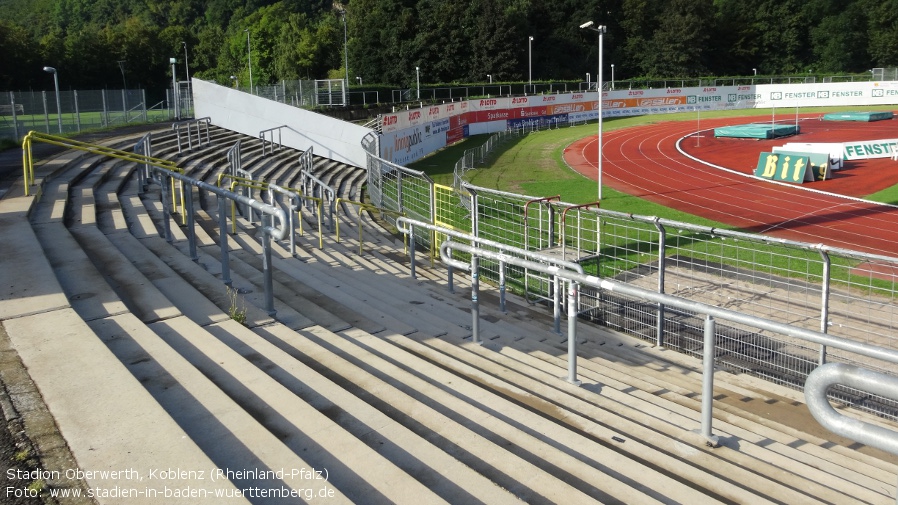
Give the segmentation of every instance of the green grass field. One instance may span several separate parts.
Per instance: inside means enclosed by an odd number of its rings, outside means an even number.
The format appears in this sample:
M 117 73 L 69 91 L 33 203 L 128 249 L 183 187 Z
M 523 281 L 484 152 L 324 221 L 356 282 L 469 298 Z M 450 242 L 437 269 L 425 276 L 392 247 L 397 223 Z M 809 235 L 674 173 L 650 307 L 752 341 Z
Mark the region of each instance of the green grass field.
M 595 202 L 597 195 L 596 182 L 568 168 L 562 159 L 563 150 L 574 141 L 596 134 L 596 123 L 586 125 L 543 131 L 507 141 L 493 152 L 482 168 L 467 173 L 468 181 L 477 186 L 536 197 L 561 195 L 562 201 L 575 204 Z M 798 267 L 794 275 L 799 278 L 808 274 L 818 279 L 823 273 L 819 261 L 793 257 L 789 249 L 773 245 L 765 245 L 756 250 L 751 249 L 720 251 L 706 259 L 719 261 L 722 257 L 736 267 L 745 261 L 740 255 L 747 254 L 757 259 L 760 251 L 765 260 L 754 266 L 760 271 L 782 274 Z M 661 218 L 721 229 L 733 229 L 733 227 L 666 207 L 603 187 L 602 209 Z M 440 184 L 452 186 L 454 165 L 462 157 L 465 150 L 479 146 L 486 142 L 488 135 L 480 135 L 446 148 L 411 165 L 413 169 L 423 171 Z M 603 123 L 603 131 L 607 131 L 663 121 L 694 121 L 695 117 L 692 113 L 649 116 L 607 119 Z M 614 252 L 617 238 L 604 245 L 609 248 L 602 257 L 603 265 L 584 265 L 590 273 L 614 272 L 617 267 L 614 262 L 639 263 L 638 255 L 624 250 Z M 704 118 L 760 116 L 770 116 L 771 110 L 741 110 L 702 114 Z M 839 266 L 832 276 L 838 282 L 851 282 L 850 268 L 857 262 L 838 259 Z M 898 186 L 867 196 L 872 200 L 887 203 L 898 203 Z M 892 110 L 894 107 L 840 108 L 804 108 L 801 112 L 832 112 L 848 110 Z M 895 287 L 892 283 L 873 279 L 870 288 L 891 292 Z M 705 259 L 701 247 L 691 253 L 696 258 Z
M 494 151 L 482 168 L 469 172 L 468 181 L 476 186 L 538 197 L 560 195 L 563 201 L 576 204 L 594 202 L 597 196 L 596 182 L 569 169 L 562 159 L 563 150 L 576 140 L 596 134 L 596 123 L 545 131 L 508 141 Z M 726 225 L 668 208 L 603 187 L 602 209 L 663 218 L 719 228 L 732 228 Z M 439 184 L 452 185 L 454 166 L 466 150 L 484 144 L 490 135 L 477 135 L 441 150 L 408 167 L 425 172 Z M 665 121 L 694 121 L 695 113 L 678 113 L 667 115 L 657 115 L 607 119 L 603 121 L 603 131 L 607 131 Z M 771 109 L 704 112 L 702 118 L 761 116 L 771 116 Z M 889 106 L 871 107 L 800 108 L 801 113 L 869 110 L 894 110 Z M 887 203 L 898 203 L 898 185 L 868 196 L 870 200 Z

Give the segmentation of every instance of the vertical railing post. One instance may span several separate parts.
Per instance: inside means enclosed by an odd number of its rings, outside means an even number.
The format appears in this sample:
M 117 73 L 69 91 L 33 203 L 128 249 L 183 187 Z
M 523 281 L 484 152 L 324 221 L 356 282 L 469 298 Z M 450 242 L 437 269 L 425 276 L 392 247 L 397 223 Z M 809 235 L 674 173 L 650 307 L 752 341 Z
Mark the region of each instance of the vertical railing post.
M 504 261 L 499 261 L 499 308 L 500 312 L 505 313 L 507 312 L 506 307 L 506 265 Z
M 230 276 L 229 262 L 228 235 L 227 219 L 228 211 L 227 199 L 220 195 L 218 196 L 219 210 L 219 237 L 221 256 L 221 271 L 222 281 L 229 287 L 232 283 Z
M 662 295 L 665 291 L 666 253 L 665 247 L 666 245 L 666 230 L 658 218 L 655 218 L 655 224 L 659 232 L 658 251 L 658 293 Z M 664 347 L 664 332 L 665 310 L 665 304 L 658 302 L 658 308 L 656 326 L 656 345 L 659 349 Z
M 194 211 L 193 186 L 188 185 L 184 197 L 184 211 L 186 219 L 189 257 L 192 261 L 197 262 L 199 259 L 197 252 L 197 246 Z
M 262 248 L 263 274 L 265 297 L 265 305 L 269 316 L 273 317 L 277 314 L 274 307 L 272 270 L 271 259 L 271 235 L 265 228 L 271 228 L 273 217 L 267 214 L 263 214 L 261 221 L 263 230 L 262 235 Z
M 577 300 L 578 283 L 571 281 L 568 287 L 568 308 L 567 312 L 568 322 L 568 376 L 567 381 L 572 384 L 577 385 L 582 384 L 577 379 L 577 358 L 576 329 L 577 309 L 576 298 Z
M 702 408 L 701 419 L 701 435 L 705 440 L 707 445 L 715 448 L 718 444 L 718 437 L 712 435 L 713 405 L 714 361 L 716 350 L 715 346 L 716 338 L 716 322 L 709 314 L 705 319 L 704 332 L 702 390 L 702 397 L 701 404 Z
M 553 278 L 553 317 L 554 321 L 553 330 L 555 334 L 561 334 L 560 325 L 561 318 L 560 281 L 561 283 L 559 276 L 555 275 Z
M 409 243 L 410 271 L 411 278 L 416 279 L 416 258 L 414 226 L 409 225 L 409 233 L 408 235 Z M 451 285 L 451 275 L 450 277 L 450 287 Z
M 818 249 L 823 261 L 823 267 L 821 293 L 821 309 L 820 332 L 826 334 L 828 331 L 830 286 L 831 282 L 831 261 L 829 256 L 820 243 Z M 825 345 L 821 345 L 819 353 L 819 365 L 825 364 L 827 357 L 827 349 Z
M 158 175 L 160 179 L 160 195 L 163 212 L 162 221 L 163 219 L 163 232 L 164 238 L 168 243 L 172 243 L 174 240 L 171 232 L 170 215 L 170 205 L 168 195 L 169 190 L 168 181 L 168 177 L 160 173 Z
M 479 257 L 475 254 L 471 254 L 471 279 L 472 283 L 471 290 L 471 302 L 472 306 L 471 310 L 472 316 L 472 342 L 476 344 L 480 344 L 479 311 L 479 303 L 478 299 L 479 293 Z

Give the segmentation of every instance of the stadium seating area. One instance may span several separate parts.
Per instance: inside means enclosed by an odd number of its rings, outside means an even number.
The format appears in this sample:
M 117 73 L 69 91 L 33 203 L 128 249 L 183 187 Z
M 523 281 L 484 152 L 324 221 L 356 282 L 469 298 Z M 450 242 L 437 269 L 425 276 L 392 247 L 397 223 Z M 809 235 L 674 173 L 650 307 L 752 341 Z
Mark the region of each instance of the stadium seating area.
M 357 206 L 339 208 L 340 241 L 329 231 L 319 249 L 317 219 L 306 211 L 295 257 L 283 244 L 274 245 L 275 318 L 264 311 L 258 226 L 238 216 L 236 234 L 228 233 L 232 292 L 220 280 L 218 209 L 214 195 L 197 194 L 198 261 L 190 260 L 184 228 L 173 226 L 173 242 L 161 238 L 163 214 L 158 185 L 139 192 L 135 164 L 67 150 L 37 166 L 38 197 L 25 197 L 20 182 L 0 202 L 0 232 L 4 238 L 0 319 L 83 470 L 137 468 L 143 475 L 157 469 L 234 471 L 218 482 L 179 473 L 172 486 L 232 490 L 267 489 L 269 500 L 244 496 L 249 503 L 298 503 L 296 498 L 271 499 L 281 487 L 301 488 L 336 503 L 789 503 L 894 503 L 897 468 L 891 456 L 828 434 L 810 417 L 798 393 L 728 372 L 716 374 L 714 431 L 721 445 L 710 449 L 698 440 L 701 380 L 697 361 L 585 323 L 579 326 L 581 386 L 565 382 L 567 345 L 543 307 L 510 296 L 507 313 L 498 312 L 497 293 L 482 285 L 481 324 L 484 345 L 471 344 L 468 280 L 457 276 L 451 293 L 442 266 L 419 265 L 417 279 L 410 276 L 402 242 L 367 215 L 361 220 L 364 254 L 359 255 Z M 191 176 L 213 184 L 226 167 L 225 152 L 241 139 L 244 165 L 259 179 L 293 185 L 299 151 L 284 148 L 263 156 L 259 140 L 212 127 L 211 142 L 179 154 L 173 131 L 165 129 L 152 133 L 153 156 L 175 161 Z M 315 171 L 342 199 L 363 201 L 364 170 L 317 157 Z M 130 151 L 140 136 L 109 138 L 108 145 Z M 123 476 L 88 486 L 134 486 Z M 325 474 L 281 475 L 278 469 L 316 469 Z

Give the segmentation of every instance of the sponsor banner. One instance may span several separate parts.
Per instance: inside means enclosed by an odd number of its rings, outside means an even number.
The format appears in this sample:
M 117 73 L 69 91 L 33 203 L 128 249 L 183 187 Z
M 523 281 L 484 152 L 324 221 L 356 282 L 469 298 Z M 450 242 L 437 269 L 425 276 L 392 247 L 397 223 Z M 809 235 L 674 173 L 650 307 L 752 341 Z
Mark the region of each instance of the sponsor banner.
M 833 166 L 832 162 L 827 153 L 813 152 L 807 152 L 796 150 L 790 150 L 780 147 L 773 147 L 772 152 L 781 156 L 788 155 L 794 158 L 798 156 L 806 156 L 808 159 L 808 170 L 805 175 L 805 180 L 809 182 L 820 180 L 825 180 L 831 172 Z
M 450 128 L 454 129 L 468 124 L 472 122 L 477 122 L 473 120 L 474 113 L 466 113 L 459 113 L 450 117 Z
M 440 119 L 442 120 L 433 121 L 426 125 L 425 126 L 425 136 L 437 135 L 446 133 L 451 127 L 449 119 Z
M 843 156 L 845 160 L 880 158 L 891 157 L 898 147 L 898 139 L 888 139 L 884 140 L 878 140 L 850 142 L 843 143 Z
M 761 152 L 759 159 L 754 175 L 761 178 L 800 184 L 807 180 L 812 182 L 814 176 L 812 172 L 808 171 L 809 159 L 807 155 L 802 155 L 794 153 L 779 153 Z
M 751 86 L 717 86 L 603 91 L 602 96 L 603 117 L 622 117 L 640 115 L 739 109 L 847 105 L 898 105 L 898 82 L 876 82 L 789 84 L 771 84 Z M 399 134 L 410 128 L 418 127 L 449 118 L 449 129 L 453 130 L 468 125 L 470 134 L 491 133 L 505 129 L 510 121 L 533 120 L 540 113 L 542 118 L 566 115 L 573 121 L 597 119 L 597 92 L 579 92 L 551 95 L 534 95 L 519 97 L 486 98 L 442 104 L 415 110 L 399 112 L 382 116 L 383 134 Z M 872 146 L 860 146 L 845 151 L 845 159 L 857 159 L 863 157 L 885 157 L 891 155 L 881 144 L 877 149 L 875 141 Z M 395 152 L 395 144 L 391 141 L 381 143 L 392 145 Z
M 460 126 L 462 127 L 453 128 L 448 131 L 446 135 L 446 144 L 449 145 L 453 144 L 467 137 L 467 126 Z
M 415 161 L 433 152 L 446 146 L 446 129 L 439 133 L 434 133 L 433 123 L 429 123 L 425 126 L 416 126 L 381 136 L 381 157 L 397 164 L 404 165 Z M 448 130 L 448 121 L 446 125 Z
M 473 123 L 467 126 L 470 135 L 490 134 L 496 132 L 508 130 L 508 120 L 499 120 L 501 121 L 479 122 Z

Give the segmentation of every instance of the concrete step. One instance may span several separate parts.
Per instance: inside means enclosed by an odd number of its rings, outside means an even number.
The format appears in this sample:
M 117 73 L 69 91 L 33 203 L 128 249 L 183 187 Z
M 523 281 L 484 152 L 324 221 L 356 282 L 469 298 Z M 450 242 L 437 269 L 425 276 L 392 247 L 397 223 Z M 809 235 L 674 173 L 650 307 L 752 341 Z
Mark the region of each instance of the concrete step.
M 384 339 L 352 330 L 335 335 L 300 332 L 299 338 L 268 327 L 256 330 L 293 356 L 400 422 L 492 481 L 529 503 L 594 502 L 628 502 L 653 503 L 661 497 L 636 491 L 627 483 L 603 473 L 624 463 L 616 460 L 607 465 L 584 465 L 584 455 L 573 455 L 542 435 L 538 428 L 524 428 L 533 421 L 523 410 L 497 396 L 470 398 L 456 392 L 457 383 L 466 379 L 455 376 L 447 378 L 436 368 L 406 353 L 395 354 L 395 347 L 385 343 Z M 382 344 L 393 349 L 392 355 L 385 354 Z
M 555 417 L 567 420 L 582 416 L 612 430 L 612 436 L 636 443 L 620 446 L 627 451 L 633 451 L 632 457 L 640 458 L 640 449 L 645 454 L 654 450 L 670 454 L 674 459 L 666 464 L 659 454 L 652 461 L 683 478 L 691 478 L 696 485 L 709 486 L 715 474 L 720 481 L 731 479 L 752 492 L 764 491 L 770 499 L 777 500 L 790 496 L 789 503 L 821 499 L 833 503 L 846 503 L 857 497 L 860 503 L 881 501 L 885 496 L 876 491 L 855 485 L 851 480 L 817 469 L 825 460 L 799 462 L 789 457 L 789 446 L 762 439 L 746 430 L 729 430 L 719 422 L 715 430 L 721 437 L 721 447 L 711 450 L 701 450 L 703 443 L 693 432 L 699 429 L 698 412 L 672 408 L 662 400 L 645 401 L 634 397 L 634 387 L 617 388 L 616 380 L 638 374 L 639 370 L 604 375 L 580 373 L 585 387 L 575 388 L 560 378 L 566 377 L 566 361 L 559 358 L 552 369 L 546 370 L 528 356 L 527 348 L 518 349 L 508 341 L 491 341 L 478 346 L 438 339 L 416 340 L 427 347 L 416 347 L 423 357 L 442 362 L 458 360 L 453 369 L 463 369 L 465 374 L 482 376 L 481 382 L 501 380 L 496 387 L 505 390 L 511 384 L 531 395 L 528 405 L 546 402 L 545 410 L 561 409 Z M 687 461 L 683 461 L 683 444 L 696 448 Z M 800 489 L 810 496 L 790 495 L 790 489 Z M 651 440 L 651 446 L 640 446 L 641 441 Z M 791 468 L 791 472 L 781 473 L 780 468 Z M 687 465 L 696 466 L 691 474 Z M 803 441 L 792 439 L 792 443 L 797 445 Z

